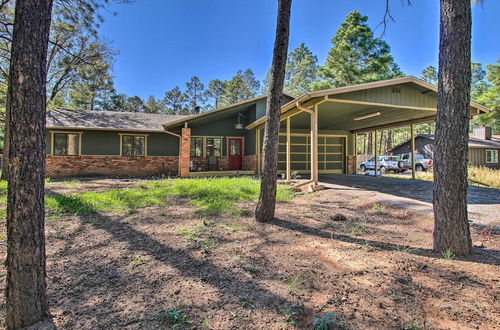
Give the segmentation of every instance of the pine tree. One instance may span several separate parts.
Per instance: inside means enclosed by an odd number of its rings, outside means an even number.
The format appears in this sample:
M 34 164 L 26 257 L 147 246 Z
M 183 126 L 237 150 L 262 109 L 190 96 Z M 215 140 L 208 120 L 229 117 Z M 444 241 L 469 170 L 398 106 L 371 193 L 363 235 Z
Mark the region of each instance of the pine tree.
M 311 91 L 312 83 L 316 81 L 318 71 L 317 58 L 308 48 L 303 42 L 298 47 L 293 50 L 288 56 L 285 75 L 285 85 L 284 87 L 285 91 L 293 95 L 298 96 L 310 91 Z
M 217 108 L 225 103 L 223 99 L 225 95 L 225 82 L 224 82 L 219 79 L 215 79 L 211 81 L 210 81 L 208 85 L 208 87 L 205 93 L 206 96 L 208 100 L 212 100 L 213 101 L 212 106 L 212 108 Z
M 492 109 L 492 112 L 475 117 L 474 122 L 470 125 L 477 126 L 483 125 L 492 127 L 493 133 L 496 134 L 500 134 L 500 57 L 495 64 L 491 64 L 486 66 L 487 71 L 486 75 L 487 83 L 487 88 L 481 95 L 477 96 L 476 101 Z
M 186 101 L 187 97 L 185 93 L 182 92 L 178 86 L 171 90 L 166 92 L 163 101 L 168 113 L 175 114 L 186 114 L 188 111 L 186 105 Z
M 263 146 L 263 167 L 259 197 L 255 213 L 256 220 L 260 222 L 268 222 L 273 219 L 275 211 L 277 184 L 278 141 L 280 125 L 280 112 L 282 99 L 288 47 L 290 27 L 290 20 L 292 0 L 278 0 L 278 8 L 276 34 L 273 52 L 269 93 L 267 98 L 266 111 L 267 120 L 265 124 Z
M 165 112 L 165 108 L 163 100 L 156 100 L 156 98 L 152 95 L 151 94 L 146 102 L 144 108 L 144 112 L 156 114 Z
M 385 41 L 375 38 L 371 29 L 366 23 L 369 17 L 361 15 L 358 11 L 352 11 L 346 18 L 337 31 L 332 40 L 332 47 L 327 57 L 325 64 L 319 68 L 321 80 L 313 84 L 313 88 L 317 90 L 322 89 L 369 82 L 393 78 L 402 75 L 401 71 L 390 53 L 390 47 Z
M 124 105 L 124 111 L 129 112 L 145 112 L 145 105 L 143 100 L 138 96 L 134 96 L 132 97 L 128 97 Z
M 437 70 L 434 66 L 430 65 L 429 66 L 425 68 L 422 72 L 422 79 L 432 84 L 437 85 L 438 81 L 438 74 Z
M 78 78 L 72 85 L 69 95 L 72 107 L 79 109 L 94 110 L 103 108 L 107 101 L 115 92 L 113 85 L 113 78 L 110 73 L 110 64 L 103 59 L 101 61 L 86 65 L 82 67 L 78 70 Z
M 440 0 L 440 31 L 439 54 L 439 80 L 437 104 L 434 164 L 433 204 L 434 214 L 434 250 L 438 252 L 451 251 L 456 255 L 467 255 L 472 253 L 472 244 L 468 219 L 467 202 L 467 157 L 471 77 L 471 0 Z
M 54 329 L 51 322 L 46 291 L 46 267 L 44 222 L 45 218 L 44 199 L 45 135 L 47 56 L 51 18 L 52 0 L 17 0 L 15 14 L 12 40 L 7 98 L 7 121 L 9 146 L 7 160 L 9 169 L 7 195 L 7 255 L 5 263 L 7 271 L 5 279 L 6 288 L 5 293 L 6 302 L 5 323 L 7 329 Z
M 204 89 L 204 85 L 197 76 L 193 76 L 190 81 L 186 85 L 186 102 L 188 106 L 190 111 L 195 114 L 200 112 L 202 104 L 206 101 L 206 95 Z

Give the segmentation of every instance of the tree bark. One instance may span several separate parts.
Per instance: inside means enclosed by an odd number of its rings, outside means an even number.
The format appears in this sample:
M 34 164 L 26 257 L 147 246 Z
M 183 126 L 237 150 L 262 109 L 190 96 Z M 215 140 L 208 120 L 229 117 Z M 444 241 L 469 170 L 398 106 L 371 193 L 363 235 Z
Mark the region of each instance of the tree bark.
M 52 0 L 17 0 L 16 6 L 7 98 L 9 141 L 8 155 L 9 177 L 7 211 L 7 232 L 6 323 L 7 329 L 18 329 L 35 325 L 39 328 L 47 328 L 51 323 L 46 293 L 44 218 L 45 119 L 46 103 L 46 62 L 52 5 Z
M 441 252 L 450 249 L 456 255 L 469 255 L 472 251 L 472 246 L 468 221 L 467 204 L 467 163 L 471 70 L 470 60 L 471 54 L 471 7 L 470 0 L 440 0 L 440 9 L 439 75 L 434 158 L 435 163 L 433 197 L 435 223 L 434 234 L 434 250 Z
M 291 6 L 292 0 L 278 0 L 278 7 L 276 33 L 271 71 L 271 76 L 266 108 L 266 112 L 267 120 L 265 126 L 263 144 L 263 168 L 261 178 L 261 188 L 255 214 L 257 222 L 267 222 L 273 219 L 275 210 L 277 185 L 278 138 L 279 136 L 281 104 L 283 93 L 283 88 L 289 38 Z

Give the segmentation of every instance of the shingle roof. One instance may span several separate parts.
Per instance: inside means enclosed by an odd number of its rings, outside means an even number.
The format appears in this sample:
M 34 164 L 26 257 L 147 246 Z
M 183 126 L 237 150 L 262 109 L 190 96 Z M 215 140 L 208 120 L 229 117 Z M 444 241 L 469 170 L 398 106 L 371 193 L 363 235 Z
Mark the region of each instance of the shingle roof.
M 80 110 L 57 109 L 55 110 L 47 111 L 46 120 L 46 124 L 47 128 L 59 128 L 100 129 L 150 131 L 164 131 L 162 124 L 190 116 L 178 115 L 155 114 L 128 112 L 102 111 Z
M 494 139 L 488 140 L 471 137 L 469 137 L 469 144 L 468 142 L 469 147 L 484 148 L 489 148 L 487 147 L 494 148 L 500 148 L 500 140 Z
M 478 138 L 471 136 L 469 136 L 469 140 L 468 145 L 469 147 L 478 148 L 500 148 L 500 139 L 496 139 L 494 135 L 491 140 L 487 140 Z M 434 135 L 432 134 L 419 134 L 415 136 L 415 138 L 419 137 L 426 138 L 432 140 L 434 140 Z M 389 150 L 387 151 L 391 151 L 396 148 L 402 145 L 410 142 L 410 138 L 409 140 L 404 141 L 396 146 Z

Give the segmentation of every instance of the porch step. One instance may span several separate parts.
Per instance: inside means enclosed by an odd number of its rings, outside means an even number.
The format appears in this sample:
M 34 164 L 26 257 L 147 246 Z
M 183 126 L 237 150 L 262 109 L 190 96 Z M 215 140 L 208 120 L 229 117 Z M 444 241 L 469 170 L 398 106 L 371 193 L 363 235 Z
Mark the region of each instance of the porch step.
M 248 175 L 255 175 L 257 171 L 251 170 L 236 170 L 234 171 L 209 171 L 191 172 L 189 173 L 189 177 L 210 177 L 227 176 Z

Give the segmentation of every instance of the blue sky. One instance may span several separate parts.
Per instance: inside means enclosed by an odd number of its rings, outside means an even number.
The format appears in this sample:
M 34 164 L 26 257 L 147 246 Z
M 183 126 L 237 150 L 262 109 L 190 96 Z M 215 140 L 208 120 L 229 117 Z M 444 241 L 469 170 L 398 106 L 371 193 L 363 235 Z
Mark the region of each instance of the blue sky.
M 111 43 L 113 49 L 119 52 L 114 63 L 115 86 L 118 91 L 130 95 L 163 97 L 164 92 L 179 85 L 182 89 L 191 76 L 197 75 L 206 84 L 212 79 L 230 79 L 238 69 L 251 68 L 259 79 L 263 79 L 271 62 L 274 35 L 277 0 L 137 0 L 131 4 L 113 4 L 103 14 L 105 20 L 100 29 L 101 36 Z M 396 21 L 388 26 L 385 39 L 389 44 L 396 61 L 406 74 L 419 76 L 424 66 L 437 64 L 439 9 L 437 0 L 413 0 L 413 7 L 402 6 L 401 0 L 392 0 L 392 14 Z M 331 39 L 347 14 L 354 9 L 369 17 L 368 23 L 374 28 L 381 22 L 384 11 L 385 0 L 294 0 L 292 10 L 290 50 L 305 42 L 322 64 L 331 46 Z M 485 0 L 483 6 L 475 6 L 473 10 L 473 60 L 484 64 L 493 63 L 500 57 L 500 0 Z M 376 34 L 382 33 L 380 27 Z

